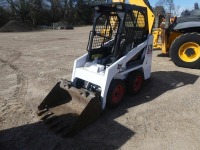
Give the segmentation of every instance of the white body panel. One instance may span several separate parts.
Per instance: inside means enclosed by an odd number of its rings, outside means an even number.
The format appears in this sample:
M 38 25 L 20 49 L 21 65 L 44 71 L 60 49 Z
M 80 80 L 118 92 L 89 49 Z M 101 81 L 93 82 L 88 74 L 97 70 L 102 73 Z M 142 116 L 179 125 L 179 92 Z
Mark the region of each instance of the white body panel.
M 86 63 L 87 54 L 86 54 L 79 58 L 75 60 L 73 70 L 71 81 L 73 82 L 75 78 L 79 78 L 85 81 L 92 83 L 101 87 L 102 107 L 102 109 L 104 109 L 106 105 L 106 99 L 109 86 L 113 78 L 116 79 L 125 79 L 129 72 L 134 71 L 132 70 L 142 69 L 144 74 L 144 78 L 145 80 L 149 78 L 150 78 L 151 70 L 152 52 L 153 36 L 149 35 L 146 41 L 145 41 L 133 49 L 114 63 L 110 66 L 105 69 L 105 70 L 101 68 L 105 66 L 103 66 L 98 64 L 94 62 L 88 63 Z M 133 67 L 127 68 L 125 64 L 139 52 L 143 50 L 144 48 L 144 52 L 145 53 L 141 54 L 145 56 L 143 63 L 144 64 L 137 65 Z

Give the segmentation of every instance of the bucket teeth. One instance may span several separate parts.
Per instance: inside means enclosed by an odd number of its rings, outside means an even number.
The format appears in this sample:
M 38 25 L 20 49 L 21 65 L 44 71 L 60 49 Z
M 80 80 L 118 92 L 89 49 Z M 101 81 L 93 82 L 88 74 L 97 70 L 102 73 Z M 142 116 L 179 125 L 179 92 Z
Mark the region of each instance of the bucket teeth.
M 53 115 L 53 113 L 49 111 L 48 111 L 44 113 L 40 116 L 41 118 L 41 120 L 45 120 L 51 116 Z
M 38 117 L 39 116 L 41 116 L 48 111 L 48 109 L 44 109 L 37 112 Z
M 49 122 L 49 119 L 48 119 L 46 124 L 50 130 L 51 130 L 57 134 L 61 135 L 62 137 L 62 132 L 66 130 L 67 131 L 69 129 L 70 125 L 68 124 L 66 124 L 62 121 L 64 120 L 59 119 L 55 116 L 56 117 L 51 118 Z
M 44 119 L 45 124 L 50 124 L 56 120 L 57 120 L 57 117 L 54 115 L 49 116 L 45 121 Z

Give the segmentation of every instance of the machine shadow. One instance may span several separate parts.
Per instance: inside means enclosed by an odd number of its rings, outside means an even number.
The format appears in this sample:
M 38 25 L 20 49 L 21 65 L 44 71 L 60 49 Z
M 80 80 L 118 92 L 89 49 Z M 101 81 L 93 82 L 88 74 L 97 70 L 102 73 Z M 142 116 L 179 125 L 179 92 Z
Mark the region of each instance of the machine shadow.
M 153 51 L 161 51 L 163 49 L 159 48 L 153 48 Z
M 165 54 L 161 53 L 156 56 L 158 57 L 166 57 L 170 58 L 169 54 Z
M 129 108 L 136 107 L 139 105 L 150 102 L 151 101 L 168 91 L 185 86 L 190 84 L 194 84 L 197 80 L 199 76 L 187 73 L 176 71 L 159 71 L 152 73 L 151 79 L 147 80 L 144 85 L 142 90 L 137 95 L 133 96 L 126 96 L 124 102 L 120 106 L 115 109 L 111 110 L 105 110 L 101 117 L 95 122 L 84 129 L 75 136 L 71 138 L 66 138 L 64 139 L 58 136 L 51 131 L 41 122 L 34 123 L 12 128 L 0 131 L 0 149 L 7 149 L 5 150 L 14 149 L 64 149 L 95 149 L 118 149 L 128 141 L 135 134 L 134 129 L 130 129 L 124 125 L 117 122 L 116 119 L 123 115 L 127 113 Z M 64 117 L 63 115 L 59 117 Z
M 72 137 L 64 138 L 60 137 L 60 135 L 55 133 L 50 129 L 41 121 L 34 123 L 8 129 L 0 131 L 0 150 L 20 150 L 22 149 L 26 150 L 55 150 L 59 149 L 64 150 L 89 150 L 87 149 L 96 150 L 101 150 L 99 149 L 108 150 L 117 149 L 129 140 L 135 133 L 124 126 L 116 122 L 109 117 L 103 117 L 107 114 L 103 114 L 105 115 L 101 117 L 97 121 L 93 123 L 84 129 L 76 135 Z M 65 117 L 65 115 L 60 116 L 61 119 Z
M 168 91 L 175 89 L 180 88 L 187 85 L 191 85 L 195 83 L 198 80 L 199 76 L 183 72 L 177 71 L 157 71 L 159 72 L 154 72 L 151 74 L 151 78 L 146 81 L 143 86 L 142 90 L 137 95 L 133 96 L 128 96 L 127 95 L 126 100 L 122 106 L 119 107 L 125 107 L 119 109 L 125 109 L 139 105 L 146 103 L 153 100 Z

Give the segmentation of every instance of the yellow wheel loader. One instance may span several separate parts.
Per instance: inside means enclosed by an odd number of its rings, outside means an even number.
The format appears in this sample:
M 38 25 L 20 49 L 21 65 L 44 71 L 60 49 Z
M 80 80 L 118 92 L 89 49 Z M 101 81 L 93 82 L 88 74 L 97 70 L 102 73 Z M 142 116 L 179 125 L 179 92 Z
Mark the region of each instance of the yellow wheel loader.
M 117 106 L 124 100 L 124 96 L 126 93 L 135 94 L 139 92 L 143 84 L 144 80 L 150 78 L 151 70 L 153 36 L 150 34 L 153 22 L 149 24 L 147 7 L 140 6 L 122 3 L 107 3 L 105 4 L 97 5 L 93 6 L 95 11 L 94 20 L 94 24 L 92 30 L 90 31 L 87 49 L 87 53 L 74 61 L 73 71 L 71 81 L 64 79 L 58 82 L 38 107 L 38 114 L 48 127 L 60 135 L 65 137 L 71 136 L 97 119 L 105 108 L 112 108 Z
M 189 11 L 184 11 L 181 15 L 180 17 L 176 18 L 172 24 L 170 24 L 169 17 L 166 18 L 166 25 L 164 29 L 163 28 L 161 33 L 162 47 L 162 53 L 167 54 L 170 56 L 175 65 L 182 67 L 191 68 L 200 68 L 200 16 L 200 11 L 197 6 L 195 10 Z
M 162 31 L 161 26 L 160 26 L 163 20 L 164 15 L 156 14 L 155 16 L 155 20 L 153 32 L 152 33 L 154 38 L 153 41 L 153 49 L 161 49 L 162 45 L 161 47 L 160 37 L 161 39 L 161 33 Z
M 161 30 L 162 32 L 161 27 L 161 26 L 164 22 L 164 19 L 166 14 L 164 10 L 163 6 L 157 6 L 154 8 L 155 18 L 155 19 L 153 31 L 152 33 L 154 38 L 153 43 L 153 48 L 156 49 L 161 49 L 161 40 L 160 42 L 161 35 Z
M 162 32 L 161 28 L 154 28 L 153 33 L 152 33 L 154 38 L 153 41 L 153 49 L 161 49 L 162 47 L 160 42 L 159 41 L 161 37 L 161 32 Z

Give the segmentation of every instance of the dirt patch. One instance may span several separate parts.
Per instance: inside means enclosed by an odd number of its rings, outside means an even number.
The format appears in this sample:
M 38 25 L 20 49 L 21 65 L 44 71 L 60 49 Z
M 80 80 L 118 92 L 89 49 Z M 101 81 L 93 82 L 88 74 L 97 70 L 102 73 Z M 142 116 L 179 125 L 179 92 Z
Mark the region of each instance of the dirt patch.
M 0 32 L 25 32 L 32 31 L 32 26 L 29 24 L 24 22 L 13 20 L 9 22 L 2 27 L 0 28 Z
M 95 150 L 110 150 L 114 149 L 131 150 L 143 150 L 147 149 L 158 150 L 169 149 L 182 150 L 186 149 L 195 150 L 199 149 L 200 145 L 200 123 L 199 119 L 200 109 L 200 95 L 199 91 L 200 79 L 200 70 L 181 68 L 174 65 L 170 58 L 161 56 L 161 51 L 153 51 L 152 72 L 151 79 L 146 82 L 140 93 L 134 96 L 127 96 L 122 104 L 117 108 L 113 110 L 106 110 L 99 119 L 74 137 L 65 139 L 61 138 L 48 129 L 40 120 L 36 113 L 37 107 L 58 81 L 62 78 L 70 80 L 71 76 L 74 60 L 86 52 L 88 36 L 91 27 L 81 27 L 74 30 L 61 30 L 19 33 L 1 33 L 0 36 L 0 130 L 0 149 L 42 149 L 46 150 L 63 149 L 86 150 L 90 149 Z

